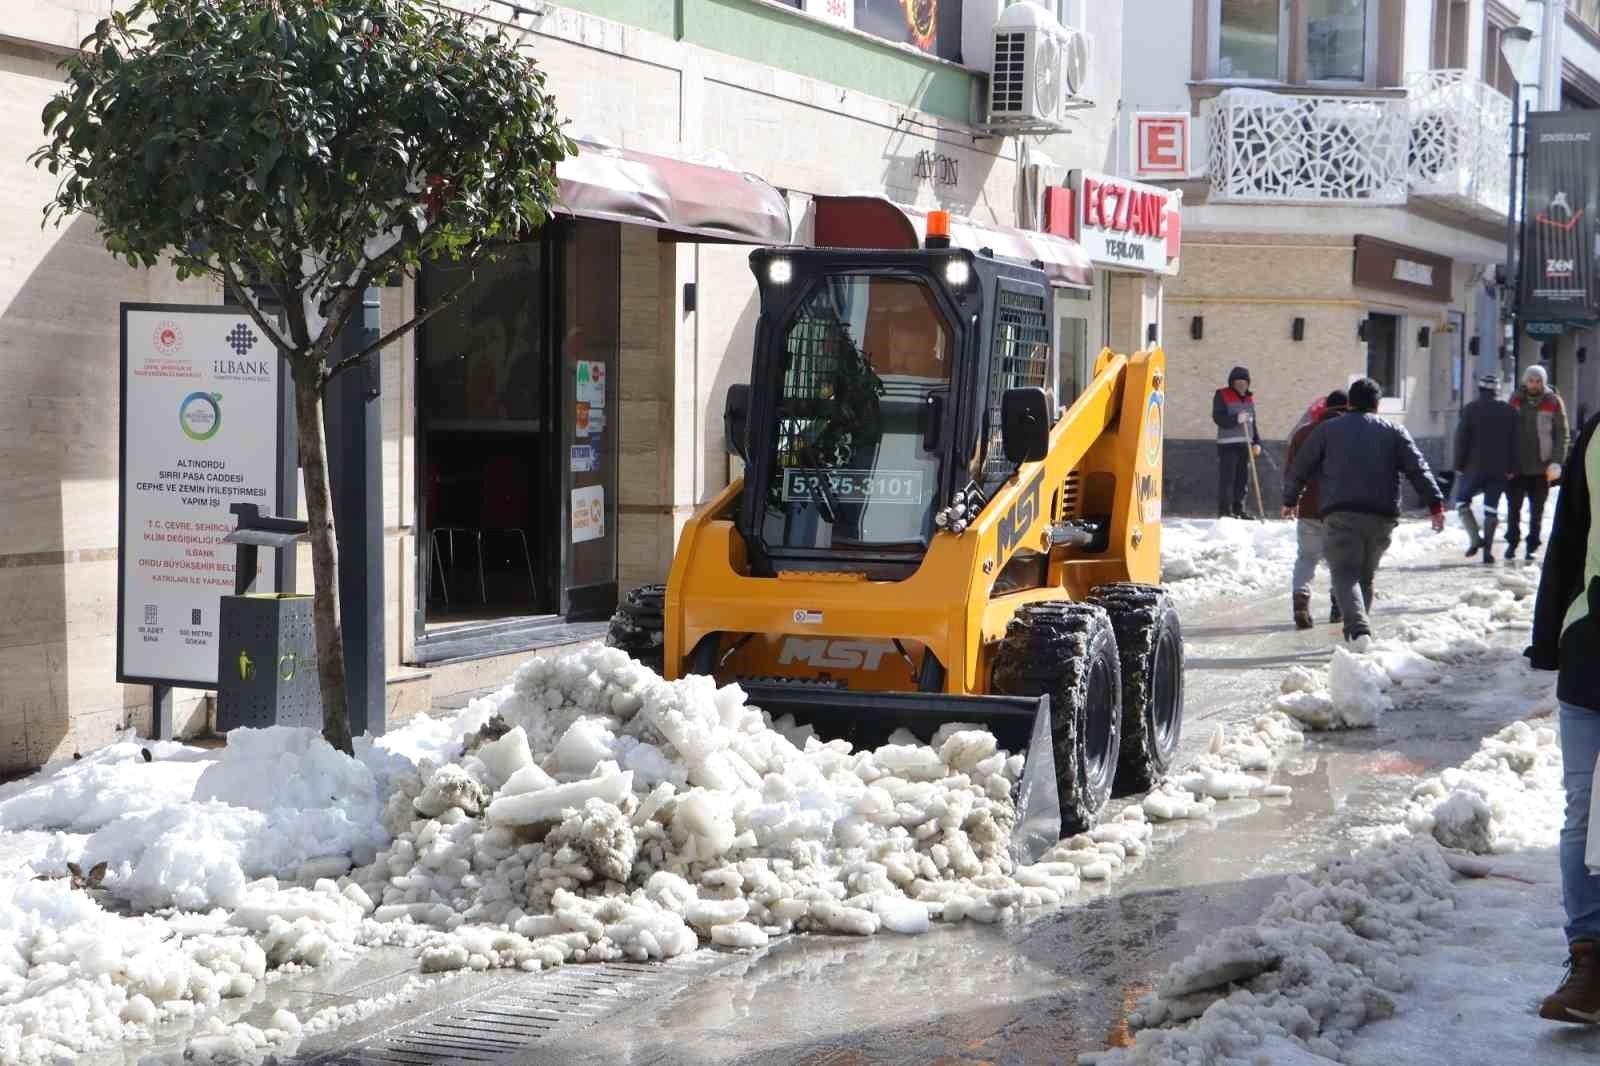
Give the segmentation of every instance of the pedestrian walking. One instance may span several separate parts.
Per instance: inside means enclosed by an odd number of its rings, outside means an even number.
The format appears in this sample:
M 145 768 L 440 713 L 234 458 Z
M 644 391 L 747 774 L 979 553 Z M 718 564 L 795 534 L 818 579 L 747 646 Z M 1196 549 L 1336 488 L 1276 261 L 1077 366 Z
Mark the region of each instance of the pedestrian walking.
M 1312 587 L 1317 565 L 1325 559 L 1325 529 L 1322 517 L 1319 489 L 1320 478 L 1309 479 L 1296 505 L 1296 535 L 1297 553 L 1293 567 L 1292 586 L 1293 617 L 1296 627 L 1303 630 L 1312 628 L 1314 624 L 1311 612 Z M 1308 421 L 1295 431 L 1287 445 L 1286 466 L 1292 466 L 1299 450 L 1315 428 L 1323 422 L 1348 412 L 1348 398 L 1344 390 L 1334 390 L 1319 404 L 1313 405 L 1314 421 Z M 1332 603 L 1329 623 L 1338 623 L 1343 619 L 1337 603 L 1329 592 Z
M 1526 653 L 1534 669 L 1559 671 L 1556 690 L 1559 705 L 1565 812 L 1558 850 L 1569 953 L 1567 974 L 1559 988 L 1542 1002 L 1539 1016 L 1553 1021 L 1600 1023 L 1600 874 L 1591 873 L 1586 857 L 1594 771 L 1600 752 L 1600 524 L 1594 520 L 1591 492 L 1600 484 L 1600 448 L 1594 441 L 1598 418 L 1583 429 L 1559 496 L 1537 596 L 1531 644 Z M 1600 855 L 1588 857 L 1600 868 Z
M 1521 535 L 1521 513 L 1524 500 L 1529 502 L 1529 524 L 1525 547 L 1525 558 L 1530 561 L 1536 556 L 1540 543 L 1543 514 L 1550 484 L 1562 475 L 1561 463 L 1570 444 L 1569 422 L 1563 400 L 1549 383 L 1546 369 L 1537 364 L 1528 366 L 1523 375 L 1522 386 L 1509 402 L 1519 416 L 1517 473 L 1510 481 L 1505 560 L 1514 560 Z
M 1213 401 L 1213 420 L 1217 428 L 1216 435 L 1219 459 L 1217 512 L 1219 517 L 1249 518 L 1244 506 L 1251 457 L 1261 454 L 1259 429 L 1256 424 L 1256 413 L 1248 368 L 1237 366 L 1230 371 L 1227 387 L 1216 390 Z
M 1351 412 L 1318 424 L 1307 437 L 1286 472 L 1282 506 L 1283 518 L 1293 517 L 1306 485 L 1319 478 L 1319 506 L 1325 532 L 1325 552 L 1347 642 L 1372 637 L 1368 611 L 1372 601 L 1375 575 L 1400 515 L 1400 479 L 1405 476 L 1430 507 L 1434 531 L 1442 531 L 1444 500 L 1424 458 L 1406 429 L 1376 415 L 1382 390 L 1371 378 L 1360 378 L 1348 388 Z
M 1495 374 L 1487 374 L 1478 380 L 1478 397 L 1463 408 L 1455 436 L 1455 470 L 1457 474 L 1454 495 L 1458 515 L 1471 540 L 1465 554 L 1469 558 L 1481 551 L 1485 565 L 1494 563 L 1494 544 L 1500 500 L 1517 468 L 1517 447 L 1519 416 L 1510 404 L 1498 398 L 1499 380 Z M 1472 498 L 1480 494 L 1484 497 L 1484 519 L 1481 531 L 1471 507 Z

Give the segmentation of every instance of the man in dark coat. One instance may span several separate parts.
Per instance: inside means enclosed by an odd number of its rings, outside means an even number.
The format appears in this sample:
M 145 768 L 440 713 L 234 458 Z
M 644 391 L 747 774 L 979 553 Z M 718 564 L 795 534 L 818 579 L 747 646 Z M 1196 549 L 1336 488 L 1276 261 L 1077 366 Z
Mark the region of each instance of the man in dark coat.
M 1293 568 L 1292 585 L 1293 618 L 1298 629 L 1311 629 L 1314 624 L 1310 608 L 1312 588 L 1316 567 L 1325 557 L 1325 530 L 1322 518 L 1317 479 L 1313 478 L 1307 484 L 1298 502 L 1296 530 L 1297 553 Z M 1292 434 L 1288 444 L 1286 466 L 1292 466 L 1297 453 L 1317 425 L 1329 419 L 1345 414 L 1348 408 L 1348 397 L 1342 389 L 1329 393 L 1312 421 L 1307 421 Z M 1329 621 L 1336 623 L 1342 620 L 1335 600 Z
M 1540 543 L 1543 514 L 1550 483 L 1559 479 L 1562 471 L 1561 464 L 1570 444 L 1569 425 L 1564 401 L 1549 383 L 1546 369 L 1536 364 L 1525 368 L 1522 387 L 1510 398 L 1510 405 L 1519 415 L 1518 467 L 1509 485 L 1506 561 L 1514 558 L 1521 534 L 1520 524 L 1523 500 L 1528 500 L 1530 513 L 1525 558 L 1530 561 L 1536 556 Z
M 1213 420 L 1216 425 L 1219 461 L 1217 517 L 1248 518 L 1244 505 L 1251 449 L 1257 456 L 1261 452 L 1259 431 L 1256 424 L 1255 408 L 1248 369 L 1239 365 L 1230 371 L 1228 385 L 1215 391 L 1213 402 Z
M 1430 506 L 1434 531 L 1444 528 L 1443 497 L 1424 458 L 1406 429 L 1377 415 L 1381 387 L 1370 378 L 1359 379 L 1348 388 L 1351 412 L 1316 425 L 1285 474 L 1282 517 L 1293 517 L 1306 485 L 1319 477 L 1319 503 L 1326 531 L 1326 554 L 1347 641 L 1369 643 L 1372 634 L 1368 614 L 1376 572 L 1400 515 L 1400 480 L 1403 475 Z
M 1484 564 L 1494 563 L 1493 546 L 1497 524 L 1500 499 L 1517 467 L 1518 416 L 1515 410 L 1498 396 L 1499 381 L 1496 375 L 1490 374 L 1479 378 L 1479 396 L 1462 410 L 1455 437 L 1456 503 L 1458 517 L 1472 540 L 1465 554 L 1470 557 L 1482 550 Z M 1481 532 L 1471 506 L 1472 498 L 1481 493 L 1484 499 L 1484 520 Z
M 1559 704 L 1566 815 L 1560 836 L 1559 857 L 1569 956 L 1566 979 L 1541 1005 L 1540 1016 L 1551 1021 L 1600 1024 L 1600 872 L 1600 855 L 1586 854 L 1593 778 L 1600 747 L 1600 522 L 1595 521 L 1592 492 L 1600 482 L 1600 444 L 1595 441 L 1597 418 L 1586 425 L 1569 460 L 1558 500 L 1535 608 L 1532 643 L 1525 653 L 1536 670 L 1559 670 L 1556 692 Z

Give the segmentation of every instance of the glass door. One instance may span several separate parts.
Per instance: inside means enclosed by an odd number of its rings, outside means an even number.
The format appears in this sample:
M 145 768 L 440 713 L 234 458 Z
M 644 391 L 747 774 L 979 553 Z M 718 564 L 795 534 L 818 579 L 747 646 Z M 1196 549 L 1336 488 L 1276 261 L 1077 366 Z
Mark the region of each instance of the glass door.
M 621 231 L 619 224 L 579 219 L 563 227 L 561 293 L 562 305 L 557 459 L 561 466 L 562 501 L 565 515 L 561 534 L 563 575 L 559 611 L 570 620 L 607 618 L 617 602 L 617 477 L 619 394 Z
M 418 276 L 418 302 L 422 308 L 461 289 L 453 304 L 420 326 L 417 339 L 418 536 L 419 602 L 425 627 L 435 627 L 550 614 L 558 609 L 558 587 L 550 561 L 557 554 L 548 499 L 555 495 L 549 456 L 553 449 L 546 285 L 550 244 L 541 240 L 509 245 L 498 258 L 479 267 L 470 285 L 467 269 L 447 261 L 427 265 Z

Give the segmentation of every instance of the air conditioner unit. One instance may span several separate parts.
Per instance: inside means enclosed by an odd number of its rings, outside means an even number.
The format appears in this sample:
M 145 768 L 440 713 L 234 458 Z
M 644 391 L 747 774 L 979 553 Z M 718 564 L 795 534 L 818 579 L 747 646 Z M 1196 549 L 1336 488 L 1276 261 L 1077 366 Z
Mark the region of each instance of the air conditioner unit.
M 1088 88 L 1091 54 L 1089 35 L 1065 29 L 1047 10 L 1027 1 L 1009 6 L 995 23 L 990 89 L 989 125 L 1021 132 L 1047 132 L 1064 128 L 1064 115 Z

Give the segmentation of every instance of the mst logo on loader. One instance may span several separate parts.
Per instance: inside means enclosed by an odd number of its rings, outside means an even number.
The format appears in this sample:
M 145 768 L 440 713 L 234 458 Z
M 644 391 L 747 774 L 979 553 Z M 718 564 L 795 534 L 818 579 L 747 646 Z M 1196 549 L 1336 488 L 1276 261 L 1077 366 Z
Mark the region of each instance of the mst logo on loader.
M 1000 519 L 997 529 L 996 567 L 1002 566 L 1007 558 L 1021 543 L 1025 534 L 1037 519 L 1040 513 L 1040 501 L 1043 478 L 1042 469 L 1031 480 L 1015 502 Z
M 786 665 L 801 663 L 816 668 L 823 668 L 876 671 L 886 655 L 894 652 L 893 643 L 886 641 L 797 637 L 790 636 L 784 641 L 779 656 L 779 664 Z

